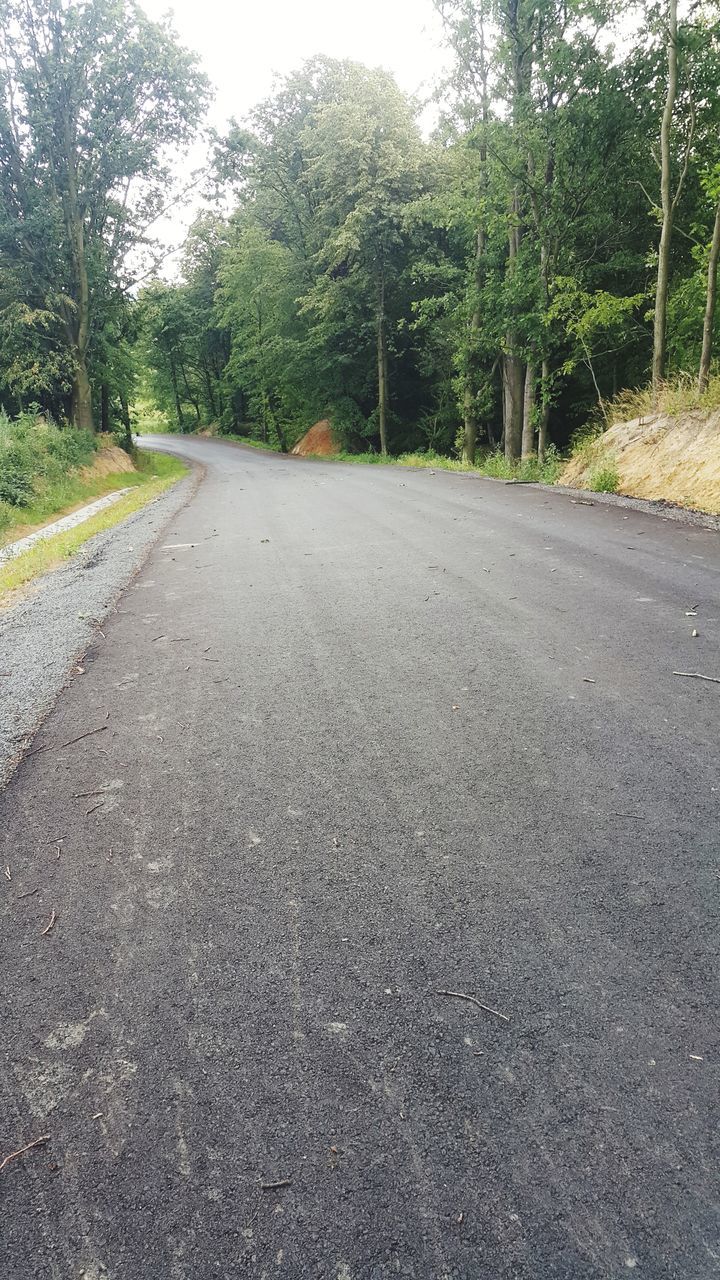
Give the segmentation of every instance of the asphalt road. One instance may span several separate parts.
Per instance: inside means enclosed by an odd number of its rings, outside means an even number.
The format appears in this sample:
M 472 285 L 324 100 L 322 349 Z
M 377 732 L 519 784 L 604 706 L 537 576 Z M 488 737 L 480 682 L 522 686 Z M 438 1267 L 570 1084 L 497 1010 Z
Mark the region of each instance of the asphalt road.
M 718 1111 L 718 740 L 720 684 L 674 676 L 673 670 L 720 676 L 720 560 L 717 534 L 609 506 L 575 506 L 567 496 L 459 475 L 318 463 L 264 455 L 212 441 L 163 441 L 208 467 L 195 498 L 173 519 L 47 720 L 1 801 L 3 989 L 0 1153 L 48 1134 L 50 1139 L 0 1168 L 2 1280 L 206 1280 L 243 1277 L 601 1280 L 628 1274 L 698 1280 L 720 1274 Z M 496 1013 L 442 992 L 471 994 Z

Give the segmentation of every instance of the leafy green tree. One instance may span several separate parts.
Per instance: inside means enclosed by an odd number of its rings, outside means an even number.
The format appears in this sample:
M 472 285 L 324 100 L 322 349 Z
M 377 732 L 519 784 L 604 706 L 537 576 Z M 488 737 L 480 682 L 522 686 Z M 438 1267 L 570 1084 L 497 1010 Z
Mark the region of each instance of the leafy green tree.
M 194 56 L 180 48 L 169 26 L 150 22 L 132 0 L 35 0 L 32 7 L 21 0 L 1 0 L 0 15 L 0 144 L 3 161 L 0 185 L 0 281 L 10 289 L 14 272 L 19 292 L 4 323 L 23 322 L 32 330 L 36 345 L 50 345 L 57 352 L 61 390 L 70 379 L 72 420 L 81 428 L 94 427 L 91 368 L 110 296 L 115 312 L 129 282 L 128 255 L 146 241 L 146 232 L 166 202 L 169 179 L 167 148 L 184 144 L 194 131 L 207 98 L 207 85 Z M 12 375 L 13 385 L 26 389 L 32 381 L 32 368 L 25 366 Z M 27 311 L 18 311 L 18 304 L 25 295 L 31 298 Z

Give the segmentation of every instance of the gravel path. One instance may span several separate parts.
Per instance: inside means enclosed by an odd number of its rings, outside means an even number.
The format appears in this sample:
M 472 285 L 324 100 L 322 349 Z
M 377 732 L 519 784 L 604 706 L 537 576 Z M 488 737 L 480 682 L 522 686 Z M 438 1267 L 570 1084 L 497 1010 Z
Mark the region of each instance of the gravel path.
M 54 703 L 60 691 L 72 679 L 73 669 L 133 575 L 141 566 L 162 528 L 184 505 L 196 488 L 201 472 L 196 471 L 123 522 L 89 540 L 65 566 L 36 580 L 14 606 L 0 615 L 0 786 L 7 782 L 34 732 Z

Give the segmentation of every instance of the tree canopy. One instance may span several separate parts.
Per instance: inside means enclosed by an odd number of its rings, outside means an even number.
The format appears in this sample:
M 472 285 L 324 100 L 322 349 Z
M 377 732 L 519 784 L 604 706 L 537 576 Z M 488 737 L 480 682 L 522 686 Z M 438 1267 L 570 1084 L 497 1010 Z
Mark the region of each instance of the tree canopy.
M 38 0 L 31 6 L 8 0 L 1 47 L 0 398 L 9 409 L 34 401 L 85 426 L 128 404 L 135 378 L 181 431 L 211 424 L 286 448 L 314 421 L 327 416 L 345 447 L 395 452 L 425 447 L 474 459 L 476 448 L 503 448 L 508 459 L 543 455 L 624 388 L 683 374 L 707 387 L 716 353 L 716 286 L 720 244 L 720 25 L 715 7 L 701 4 L 679 17 L 675 0 L 647 0 L 635 41 L 617 43 L 619 9 L 609 0 L 435 0 L 455 62 L 452 83 L 440 91 L 438 125 L 429 139 L 419 129 L 419 108 L 384 71 L 323 57 L 311 59 L 213 144 L 208 164 L 217 201 L 200 214 L 185 244 L 179 279 L 149 278 L 137 291 L 129 266 L 168 199 L 168 147 L 185 143 L 200 121 L 208 89 L 192 55 L 179 48 L 169 28 L 150 23 L 130 0 Z

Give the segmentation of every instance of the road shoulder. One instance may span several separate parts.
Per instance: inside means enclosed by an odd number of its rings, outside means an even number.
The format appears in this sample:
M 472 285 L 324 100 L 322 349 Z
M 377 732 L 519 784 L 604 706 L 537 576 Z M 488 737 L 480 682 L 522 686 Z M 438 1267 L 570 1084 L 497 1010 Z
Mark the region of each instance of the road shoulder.
M 8 609 L 0 613 L 0 787 L 4 786 L 12 775 L 35 734 L 61 692 L 71 680 L 81 675 L 81 658 L 94 639 L 103 642 L 102 623 L 142 565 L 167 523 L 191 500 L 202 478 L 203 468 L 194 463 L 191 473 L 120 523 L 91 537 L 66 565 L 36 579 Z

